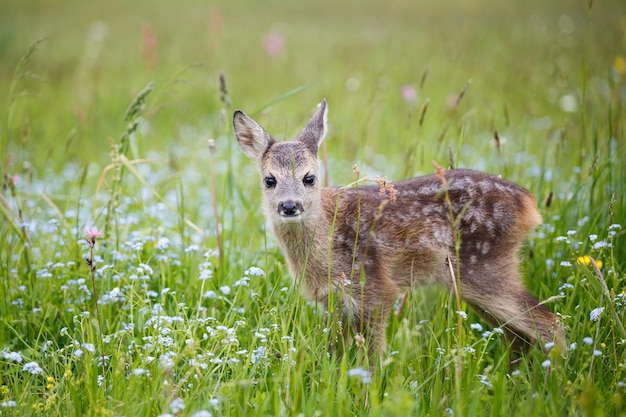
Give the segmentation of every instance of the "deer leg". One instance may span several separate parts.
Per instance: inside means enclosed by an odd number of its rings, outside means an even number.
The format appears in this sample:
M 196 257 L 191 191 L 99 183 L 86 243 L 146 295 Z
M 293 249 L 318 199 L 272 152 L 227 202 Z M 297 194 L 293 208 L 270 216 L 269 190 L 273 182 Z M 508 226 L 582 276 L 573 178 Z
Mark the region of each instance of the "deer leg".
M 542 305 L 522 286 L 518 273 L 514 272 L 508 281 L 504 284 L 501 277 L 481 278 L 481 285 L 476 285 L 475 281 L 468 279 L 462 282 L 461 295 L 477 312 L 491 324 L 501 325 L 512 345 L 511 347 L 512 363 L 528 350 L 529 345 L 555 341 L 553 342 L 565 347 L 565 340 L 564 333 L 557 316 Z M 491 281 L 492 285 L 483 285 Z

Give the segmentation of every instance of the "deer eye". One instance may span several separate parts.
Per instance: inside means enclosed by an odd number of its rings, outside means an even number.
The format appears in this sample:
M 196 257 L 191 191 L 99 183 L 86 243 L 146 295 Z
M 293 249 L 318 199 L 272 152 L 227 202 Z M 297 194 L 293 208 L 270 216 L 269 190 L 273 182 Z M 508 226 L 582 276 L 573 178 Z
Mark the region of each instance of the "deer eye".
M 276 186 L 277 182 L 275 178 L 272 176 L 268 176 L 270 177 L 265 177 L 264 181 L 266 188 L 273 188 Z
M 303 178 L 303 182 L 305 186 L 314 186 L 315 184 L 315 176 L 313 175 L 307 175 Z

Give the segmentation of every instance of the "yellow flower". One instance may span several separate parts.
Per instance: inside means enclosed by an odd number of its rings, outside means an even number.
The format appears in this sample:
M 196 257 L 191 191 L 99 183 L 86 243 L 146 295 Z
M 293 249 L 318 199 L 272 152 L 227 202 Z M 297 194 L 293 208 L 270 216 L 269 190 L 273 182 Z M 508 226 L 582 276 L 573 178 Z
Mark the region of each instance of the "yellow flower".
M 613 65 L 617 73 L 621 74 L 622 75 L 626 74 L 626 58 L 624 58 L 624 56 L 619 55 L 615 58 L 614 63 L 614 65 Z
M 73 375 L 71 370 L 69 369 L 68 368 L 65 372 L 65 376 L 67 377 L 71 377 Z
M 591 266 L 591 258 L 587 255 L 583 255 L 585 256 L 578 257 L 578 263 L 587 266 Z M 603 265 L 603 262 L 600 260 L 595 260 L 596 264 L 597 265 L 599 269 L 601 269 Z

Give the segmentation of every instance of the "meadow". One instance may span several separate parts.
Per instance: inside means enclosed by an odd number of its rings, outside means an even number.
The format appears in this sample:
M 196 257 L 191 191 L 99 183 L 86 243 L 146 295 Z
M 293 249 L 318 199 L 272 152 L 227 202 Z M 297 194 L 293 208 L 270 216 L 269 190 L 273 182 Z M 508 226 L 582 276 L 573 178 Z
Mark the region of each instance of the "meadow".
M 448 0 L 439 2 L 389 1 L 152 1 L 7 0 L 0 14 L 0 145 L 3 186 L 0 203 L 0 416 L 409 416 L 611 416 L 626 414 L 626 5 L 623 1 L 542 1 Z M 302 298 L 268 229 L 260 206 L 261 184 L 253 164 L 238 150 L 231 123 L 233 110 L 242 108 L 279 140 L 295 137 L 323 97 L 329 102 L 329 133 L 322 149 L 327 183 L 344 186 L 355 180 L 355 163 L 362 178 L 386 177 L 390 181 L 434 172 L 433 164 L 484 170 L 521 184 L 536 196 L 544 222 L 532 235 L 521 256 L 527 288 L 563 319 L 569 349 L 532 347 L 515 369 L 509 368 L 505 337 L 442 288 L 416 288 L 399 314 L 390 320 L 384 364 L 371 373 L 365 370 L 363 348 L 356 343 L 329 354 L 328 342 L 341 339 L 319 306 Z

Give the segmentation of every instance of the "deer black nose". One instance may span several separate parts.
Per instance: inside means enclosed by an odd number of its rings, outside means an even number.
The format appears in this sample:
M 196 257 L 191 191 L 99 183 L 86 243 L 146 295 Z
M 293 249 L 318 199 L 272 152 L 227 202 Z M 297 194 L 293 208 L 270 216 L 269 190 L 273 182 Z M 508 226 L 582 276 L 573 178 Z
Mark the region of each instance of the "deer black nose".
M 278 210 L 281 216 L 286 217 L 293 217 L 298 216 L 302 213 L 302 208 L 301 203 L 289 200 L 279 204 Z

